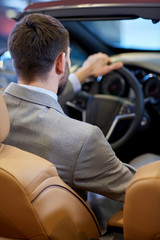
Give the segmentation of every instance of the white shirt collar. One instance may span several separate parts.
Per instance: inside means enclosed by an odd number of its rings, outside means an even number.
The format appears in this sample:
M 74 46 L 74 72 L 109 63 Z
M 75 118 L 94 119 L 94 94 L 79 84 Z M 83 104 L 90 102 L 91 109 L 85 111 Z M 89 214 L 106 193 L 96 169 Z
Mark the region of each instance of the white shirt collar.
M 41 88 L 33 86 L 21 84 L 17 84 L 20 85 L 26 88 L 35 90 L 40 92 L 43 93 L 47 94 L 53 98 L 57 101 L 58 100 L 58 96 L 54 93 L 48 90 Z

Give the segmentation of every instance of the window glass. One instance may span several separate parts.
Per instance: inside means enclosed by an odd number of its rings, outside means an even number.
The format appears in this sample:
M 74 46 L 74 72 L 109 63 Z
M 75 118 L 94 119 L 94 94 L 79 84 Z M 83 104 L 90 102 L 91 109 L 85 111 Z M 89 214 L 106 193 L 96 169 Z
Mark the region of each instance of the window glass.
M 140 19 L 126 20 L 121 20 L 107 21 L 109 20 L 101 21 L 83 21 L 82 23 L 86 29 L 87 28 L 94 35 L 105 43 L 113 46 L 116 47 L 127 49 L 148 50 L 160 50 L 160 22 L 154 24 L 151 20 L 143 19 L 138 18 Z

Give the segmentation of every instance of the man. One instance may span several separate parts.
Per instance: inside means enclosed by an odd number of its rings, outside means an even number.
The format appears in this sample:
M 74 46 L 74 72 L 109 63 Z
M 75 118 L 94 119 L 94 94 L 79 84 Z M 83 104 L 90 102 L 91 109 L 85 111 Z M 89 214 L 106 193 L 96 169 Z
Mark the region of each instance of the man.
M 61 94 L 67 82 L 70 65 L 70 57 L 69 36 L 68 32 L 58 20 L 46 15 L 38 14 L 33 14 L 25 17 L 18 23 L 14 27 L 10 34 L 8 41 L 8 46 L 13 60 L 17 75 L 18 80 L 18 84 L 12 83 L 7 87 L 4 93 L 4 98 L 8 107 L 11 124 L 10 134 L 5 142 L 7 144 L 13 145 L 43 157 L 55 164 L 59 174 L 62 179 L 82 196 L 84 197 L 85 191 L 89 191 L 101 194 L 112 199 L 123 202 L 126 188 L 127 188 L 136 170 L 130 166 L 122 163 L 117 157 L 101 131 L 98 127 L 70 118 L 65 115 L 61 107 L 57 101 L 57 95 Z M 89 57 L 81 68 L 76 73 L 80 81 L 90 75 L 96 76 L 105 74 L 110 71 L 120 67 L 121 63 L 107 65 L 111 62 L 107 55 L 99 53 L 94 56 Z M 95 59 L 98 59 L 96 66 Z

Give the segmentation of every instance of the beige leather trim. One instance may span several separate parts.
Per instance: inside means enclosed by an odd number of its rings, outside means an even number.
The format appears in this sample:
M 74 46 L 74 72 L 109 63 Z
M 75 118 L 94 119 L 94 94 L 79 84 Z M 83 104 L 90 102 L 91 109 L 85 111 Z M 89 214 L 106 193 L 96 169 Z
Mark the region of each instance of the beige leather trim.
M 0 92 L 0 142 L 2 142 L 7 136 L 9 132 L 10 126 L 9 118 L 8 113 L 8 111 L 2 95 Z

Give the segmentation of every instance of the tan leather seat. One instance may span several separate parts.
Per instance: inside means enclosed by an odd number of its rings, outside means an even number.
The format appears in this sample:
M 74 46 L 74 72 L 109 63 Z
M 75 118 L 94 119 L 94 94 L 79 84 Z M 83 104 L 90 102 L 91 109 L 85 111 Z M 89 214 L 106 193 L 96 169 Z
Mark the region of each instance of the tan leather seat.
M 130 240 L 160 240 L 160 161 L 155 161 L 157 162 L 150 163 L 139 168 L 136 173 L 131 183 L 126 192 L 126 194 L 123 214 L 124 222 L 124 233 L 125 239 Z
M 123 211 L 119 211 L 112 216 L 107 225 L 107 229 L 115 227 L 123 228 L 124 236 L 124 240 L 160 240 L 160 161 L 155 161 L 157 162 L 150 163 L 143 166 L 138 169 L 129 186 L 126 191 L 125 202 L 123 207 Z
M 87 240 L 100 237 L 100 231 L 98 223 L 93 213 L 86 203 L 69 187 L 61 180 L 57 173 L 55 166 L 48 161 L 37 156 L 14 147 L 2 144 L 2 142 L 8 134 L 9 126 L 8 113 L 1 94 L 0 95 L 0 177 L 0 240 L 5 239 L 21 239 L 44 240 L 52 239 L 57 240 Z

